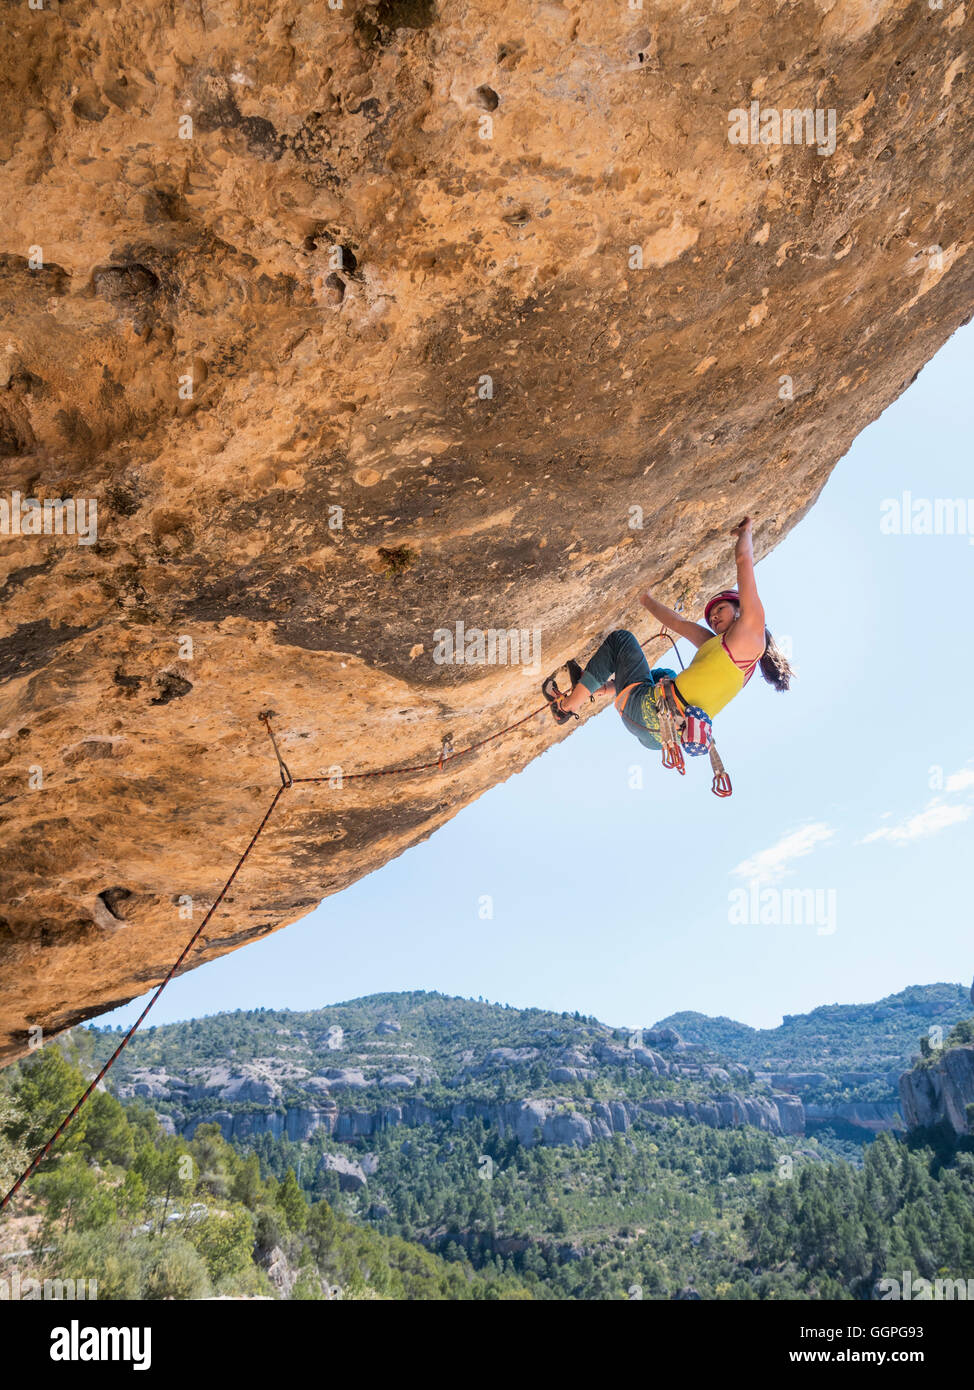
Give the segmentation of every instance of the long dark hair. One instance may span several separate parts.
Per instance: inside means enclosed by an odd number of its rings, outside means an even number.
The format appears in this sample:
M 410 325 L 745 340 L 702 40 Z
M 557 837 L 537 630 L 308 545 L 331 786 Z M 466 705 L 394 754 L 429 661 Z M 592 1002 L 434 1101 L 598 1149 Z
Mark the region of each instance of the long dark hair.
M 796 675 L 787 659 L 778 647 L 769 629 L 765 627 L 766 648 L 759 662 L 762 677 L 778 691 L 787 691 Z

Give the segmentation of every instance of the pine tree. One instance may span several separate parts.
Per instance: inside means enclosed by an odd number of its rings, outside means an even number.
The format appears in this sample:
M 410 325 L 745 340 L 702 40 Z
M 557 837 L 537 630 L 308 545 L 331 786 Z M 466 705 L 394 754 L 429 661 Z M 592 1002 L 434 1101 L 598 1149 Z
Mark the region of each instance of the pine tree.
M 283 1212 L 290 1230 L 299 1233 L 305 1229 L 308 1217 L 308 1207 L 306 1199 L 298 1184 L 293 1168 L 288 1168 L 286 1175 L 276 1194 L 276 1202 Z

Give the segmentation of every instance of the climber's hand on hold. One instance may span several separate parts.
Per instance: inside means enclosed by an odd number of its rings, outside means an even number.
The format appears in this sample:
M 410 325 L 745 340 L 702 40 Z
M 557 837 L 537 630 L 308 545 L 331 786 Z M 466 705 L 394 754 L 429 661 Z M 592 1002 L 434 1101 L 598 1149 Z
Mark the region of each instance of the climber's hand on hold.
M 640 597 L 640 602 L 666 630 L 690 641 L 697 649 L 713 635 L 710 630 L 696 623 L 687 621 L 680 613 L 658 602 L 646 591 Z
M 747 515 L 731 532 L 736 535 L 735 560 L 737 575 L 737 587 L 740 597 L 740 610 L 735 625 L 735 639 L 734 646 L 742 648 L 737 654 L 745 658 L 755 651 L 764 650 L 765 614 L 756 586 L 752 537 L 752 519 Z
M 749 560 L 753 565 L 753 552 L 752 519 L 747 515 L 742 522 L 732 528 L 731 534 L 736 536 L 735 559 L 738 563 L 742 559 Z

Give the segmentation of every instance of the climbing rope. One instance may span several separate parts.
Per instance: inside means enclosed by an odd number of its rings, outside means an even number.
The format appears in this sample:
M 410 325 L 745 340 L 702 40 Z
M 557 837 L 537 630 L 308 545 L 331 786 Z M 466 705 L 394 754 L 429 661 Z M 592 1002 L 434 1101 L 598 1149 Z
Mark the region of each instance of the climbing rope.
M 0 1205 L 1 1212 L 50 1153 L 52 1147 L 65 1131 L 98 1086 L 141 1025 L 167 985 L 176 974 L 223 900 L 268 823 L 283 793 L 298 784 L 313 784 L 331 780 L 331 776 L 294 777 L 283 759 L 270 721 L 275 715 L 274 710 L 264 710 L 258 716 L 268 734 L 278 763 L 281 782 L 251 839 L 213 903 L 164 979 L 157 988 L 144 1009 L 69 1113 L 2 1199 Z M 435 769 L 442 771 L 447 762 L 472 753 L 521 726 L 550 707 L 546 703 L 497 732 L 458 750 L 454 750 L 451 735 L 445 736 L 438 759 L 419 764 L 342 775 L 342 782 L 385 776 L 402 775 Z M 640 645 L 644 647 L 651 641 L 671 635 L 662 630 Z M 670 639 L 683 669 L 683 663 L 676 646 L 675 638 Z M 729 791 L 717 794 L 730 795 Z
M 72 1109 L 0 1202 L 0 1210 L 4 1209 L 23 1184 L 49 1154 L 54 1143 L 65 1131 L 107 1073 L 146 1017 L 166 986 L 177 972 L 225 896 L 268 822 L 285 787 L 281 786 L 275 793 L 258 827 L 223 887 L 196 930 L 138 1018 Z
M 287 765 L 282 758 L 273 730 L 269 720 L 276 715 L 274 710 L 262 711 L 258 716 L 259 720 L 264 723 L 272 744 L 274 752 L 277 758 L 282 784 L 282 789 L 290 788 L 293 784 L 294 780 Z

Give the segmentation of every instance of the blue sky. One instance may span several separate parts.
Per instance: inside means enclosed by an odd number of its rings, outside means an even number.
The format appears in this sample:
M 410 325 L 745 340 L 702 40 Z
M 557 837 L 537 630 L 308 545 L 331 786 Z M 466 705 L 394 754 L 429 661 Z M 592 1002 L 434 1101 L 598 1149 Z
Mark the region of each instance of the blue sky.
M 783 695 L 756 677 L 716 721 L 717 740 L 736 789 L 729 800 L 711 796 L 707 759 L 692 760 L 684 779 L 668 771 L 627 732 L 611 707 L 461 813 L 433 837 L 324 903 L 301 922 L 172 982 L 146 1022 L 156 1024 L 240 1007 L 312 1008 L 380 991 L 419 989 L 596 1015 L 610 1024 L 639 1028 L 684 1008 L 728 1016 L 762 1028 L 825 1003 L 872 1000 L 915 983 L 972 979 L 974 956 L 969 870 L 974 792 L 974 650 L 966 614 L 974 573 L 974 405 L 974 324 L 954 336 L 902 397 L 859 437 L 806 517 L 757 569 L 771 631 L 791 642 L 799 678 Z M 915 499 L 971 499 L 964 534 L 883 534 L 882 504 L 907 492 Z M 811 891 L 812 916 L 787 921 L 786 890 Z M 144 999 L 97 1021 L 128 1026 Z M 485 897 L 492 899 L 492 918 L 481 917 Z M 732 912 L 736 889 L 746 908 Z

